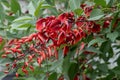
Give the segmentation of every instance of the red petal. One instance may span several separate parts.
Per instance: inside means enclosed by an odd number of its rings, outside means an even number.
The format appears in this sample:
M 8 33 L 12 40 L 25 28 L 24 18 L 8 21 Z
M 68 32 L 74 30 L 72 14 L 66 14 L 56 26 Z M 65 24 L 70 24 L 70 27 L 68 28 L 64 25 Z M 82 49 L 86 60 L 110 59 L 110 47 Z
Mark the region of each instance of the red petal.
M 69 47 L 67 46 L 66 45 L 63 49 L 64 56 L 66 56 L 69 50 Z
M 3 72 L 6 74 L 8 74 L 10 72 L 6 70 L 6 71 Z
M 65 33 L 63 31 L 59 34 L 57 44 L 60 45 L 63 41 L 64 43 L 64 41 L 66 37 Z
M 92 32 L 95 33 L 100 32 L 100 25 L 99 24 L 95 24 L 94 22 L 94 25 L 92 29 Z
M 33 71 L 34 71 L 34 67 L 30 65 L 30 69 Z
M 36 29 L 41 32 L 44 27 L 45 27 L 44 22 L 47 20 L 43 18 L 41 19 L 39 19 L 36 23 Z
M 7 56 L 8 55 L 4 54 L 3 53 L 2 58 L 6 58 Z
M 44 38 L 44 37 L 43 33 L 39 33 L 38 36 L 38 37 L 42 44 L 43 43 L 47 40 Z
M 85 43 L 83 41 L 81 44 L 80 50 L 83 50 L 85 46 Z
M 17 73 L 15 74 L 18 79 L 19 74 Z
M 74 80 L 79 80 L 79 76 L 77 75 L 75 75 Z
M 48 54 L 49 56 L 47 57 L 51 57 L 52 56 L 52 52 L 50 47 L 48 47 Z

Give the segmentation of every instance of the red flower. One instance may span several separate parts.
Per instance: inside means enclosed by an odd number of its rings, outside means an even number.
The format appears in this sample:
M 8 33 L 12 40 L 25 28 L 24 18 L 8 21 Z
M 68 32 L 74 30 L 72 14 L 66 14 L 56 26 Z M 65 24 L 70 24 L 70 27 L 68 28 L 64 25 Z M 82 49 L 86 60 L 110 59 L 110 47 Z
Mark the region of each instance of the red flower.
M 58 18 L 60 21 L 61 19 L 61 22 L 65 23 L 67 21 L 69 23 L 73 23 L 75 21 L 74 17 L 74 13 L 72 12 L 68 13 L 64 13 L 59 15 Z
M 55 17 L 53 16 L 50 17 L 37 19 L 39 20 L 36 22 L 36 29 L 41 32 L 45 29 L 46 25 L 47 27 L 51 21 L 55 19 Z
M 34 67 L 30 65 L 30 67 L 28 67 L 32 70 L 30 71 L 34 71 Z
M 110 21 L 106 20 L 108 21 L 104 21 L 103 28 L 105 28 L 109 27 L 110 23 Z
M 95 33 L 100 32 L 100 24 L 98 24 L 94 23 L 94 25 L 92 29 L 92 32 Z
M 1 44 L 3 40 L 1 36 L 0 37 L 0 42 Z
M 86 5 L 87 7 L 87 4 L 81 4 L 80 6 L 83 10 L 85 7 Z
M 18 79 L 19 74 L 17 73 L 15 74 Z
M 79 77 L 80 76 L 76 74 L 73 80 L 80 80 Z
M 87 17 L 89 17 L 92 11 L 93 7 L 94 6 L 88 6 L 90 7 L 85 7 L 84 10 L 84 12 Z
M 65 41 L 66 36 L 64 32 L 63 31 L 59 34 L 57 44 L 59 45 Z
M 78 28 L 80 27 L 81 28 L 84 26 L 86 19 L 84 16 L 81 16 L 77 19 L 76 24 Z

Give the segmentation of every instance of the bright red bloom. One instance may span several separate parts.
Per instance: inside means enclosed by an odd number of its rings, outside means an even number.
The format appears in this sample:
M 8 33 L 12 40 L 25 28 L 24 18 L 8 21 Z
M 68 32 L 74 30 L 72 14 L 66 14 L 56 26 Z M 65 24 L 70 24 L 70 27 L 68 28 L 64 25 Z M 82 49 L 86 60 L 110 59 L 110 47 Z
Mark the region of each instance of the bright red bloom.
M 73 80 L 80 80 L 79 77 L 80 76 L 76 74 Z
M 58 37 L 57 45 L 58 44 L 59 45 L 64 42 L 64 41 L 66 37 L 65 33 L 63 32 L 61 32 Z
M 106 20 L 108 21 L 104 21 L 103 28 L 105 28 L 109 27 L 110 23 L 110 21 Z
M 30 65 L 30 67 L 28 67 L 32 70 L 30 71 L 34 71 L 34 67 Z
M 68 13 L 64 13 L 59 15 L 58 17 L 59 21 L 60 19 L 62 23 L 67 23 L 65 22 L 72 23 L 75 21 L 74 17 L 74 13 L 72 12 Z
M 84 12 L 87 17 L 89 17 L 93 9 L 93 6 L 89 6 L 84 8 Z
M 17 73 L 15 74 L 18 79 L 19 74 Z
M 98 24 L 94 23 L 94 25 L 92 29 L 92 32 L 95 33 L 100 32 L 100 24 Z
M 0 42 L 1 44 L 3 40 L 1 36 L 0 37 Z
M 78 28 L 82 28 L 86 22 L 86 18 L 83 16 L 81 16 L 77 19 L 76 24 Z

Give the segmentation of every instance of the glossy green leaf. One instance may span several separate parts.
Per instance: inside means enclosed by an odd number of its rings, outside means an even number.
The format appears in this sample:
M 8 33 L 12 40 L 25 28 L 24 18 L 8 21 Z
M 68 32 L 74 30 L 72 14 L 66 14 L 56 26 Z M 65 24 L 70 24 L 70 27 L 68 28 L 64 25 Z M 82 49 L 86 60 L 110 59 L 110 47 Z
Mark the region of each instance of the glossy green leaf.
M 4 39 L 1 44 L 0 42 L 0 49 L 1 51 L 4 47 L 5 43 Z
M 22 22 L 32 20 L 33 18 L 29 16 L 23 16 L 21 17 L 20 17 L 14 20 L 13 23 L 18 22 Z
M 101 9 L 93 9 L 90 15 L 90 18 L 87 20 L 96 20 L 101 19 L 104 15 L 104 14 Z
M 30 13 L 33 17 L 34 16 L 35 8 L 35 6 L 34 6 L 32 1 L 31 1 L 28 6 L 29 15 Z
M 40 2 L 37 7 L 34 13 L 35 16 L 38 17 L 40 15 L 43 2 Z
M 69 5 L 71 10 L 74 10 L 80 8 L 80 3 L 81 5 L 82 0 L 69 0 Z
M 109 38 L 113 43 L 119 35 L 120 34 L 116 31 L 115 31 L 111 33 L 109 33 L 107 34 L 107 38 Z
M 11 0 L 11 5 L 10 3 L 11 7 L 11 9 L 14 13 L 18 12 L 21 13 L 21 8 L 19 4 L 18 0 Z
M 70 79 L 68 75 L 68 72 L 71 64 L 70 59 L 72 57 L 73 57 L 76 50 L 77 45 L 74 45 L 71 49 L 66 57 L 64 58 L 62 66 L 62 71 L 65 76 L 66 79 L 69 80 Z
M 88 47 L 89 47 L 94 44 L 97 43 L 102 43 L 106 41 L 106 40 L 101 38 L 97 38 L 92 40 L 88 43 Z
M 30 78 L 26 78 L 25 80 L 37 80 L 33 77 L 28 77 Z
M 107 73 L 108 72 L 108 68 L 107 64 L 103 63 L 101 64 L 99 64 L 97 65 L 98 69 L 104 73 Z
M 70 80 L 73 80 L 77 72 L 78 72 L 79 66 L 77 63 L 71 63 L 70 67 L 68 71 L 68 73 Z
M 5 17 L 5 12 L 3 7 L 1 3 L 0 4 L 0 20 L 3 21 Z
M 84 49 L 87 51 L 92 52 L 99 54 L 103 53 L 102 52 L 94 47 L 90 46 L 92 47 L 88 47 Z
M 107 5 L 108 3 L 109 5 L 110 0 L 105 0 Z
M 112 70 L 116 75 L 120 75 L 120 67 L 116 67 L 113 69 Z
M 55 4 L 55 0 L 45 0 L 48 4 L 53 5 Z
M 114 17 L 111 22 L 109 28 L 109 32 L 111 32 L 117 19 L 118 17 L 120 12 L 118 11 L 119 12 L 115 12 L 113 15 Z
M 117 61 L 117 65 L 120 66 L 120 57 L 118 57 L 116 61 Z
M 105 7 L 106 5 L 106 1 L 104 0 L 94 0 L 94 1 L 96 4 L 97 5 Z
M 55 72 L 53 73 L 49 76 L 48 80 L 57 80 L 57 73 Z
M 83 10 L 81 9 L 75 9 L 74 11 L 79 17 L 83 12 Z
M 8 1 L 6 0 L 2 0 L 2 4 L 3 2 L 4 6 L 9 7 L 10 5 Z
M 113 54 L 113 50 L 111 46 L 111 41 L 105 41 L 107 42 L 103 42 L 100 48 L 100 51 L 103 52 L 100 57 L 104 59 L 106 61 L 113 56 L 114 52 Z M 108 55 L 105 54 L 109 53 L 108 54 Z

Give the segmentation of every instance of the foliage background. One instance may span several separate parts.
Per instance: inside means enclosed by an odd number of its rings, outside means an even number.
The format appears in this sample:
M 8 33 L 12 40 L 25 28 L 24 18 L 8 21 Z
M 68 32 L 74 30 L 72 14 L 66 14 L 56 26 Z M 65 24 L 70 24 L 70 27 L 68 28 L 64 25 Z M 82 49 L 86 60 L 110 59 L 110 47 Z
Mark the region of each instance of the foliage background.
M 62 75 L 65 75 L 66 80 L 72 80 L 75 75 L 77 71 L 84 73 L 92 80 L 103 80 L 120 79 L 120 66 L 119 68 L 120 62 L 120 57 L 119 59 L 120 51 L 119 52 L 120 45 L 120 41 L 119 43 L 120 37 L 120 27 L 119 20 L 116 29 L 112 30 L 111 26 L 112 27 L 116 21 L 120 16 L 120 0 L 24 0 L 26 3 L 25 7 L 26 5 L 27 10 L 22 10 L 21 5 L 19 2 L 21 0 L 0 0 L 0 36 L 2 36 L 4 40 L 3 41 L 0 45 L 0 56 L 4 53 L 3 49 L 4 45 L 8 42 L 8 40 L 16 38 L 21 38 L 21 37 L 30 35 L 32 33 L 37 32 L 35 28 L 36 21 L 41 17 L 45 17 L 53 15 L 57 16 L 61 13 L 72 11 L 76 14 L 75 18 L 76 17 L 80 16 L 83 12 L 79 5 L 84 3 L 91 6 L 95 5 L 94 9 L 89 19 L 90 20 L 95 21 L 99 20 L 98 23 L 103 24 L 104 16 L 110 16 L 114 17 L 110 24 L 109 28 L 102 30 L 100 34 L 104 36 L 104 38 L 99 37 L 95 39 L 91 39 L 91 35 L 86 38 L 86 42 L 88 45 L 85 49 L 89 50 L 89 51 L 97 53 L 96 55 L 90 55 L 92 54 L 85 55 L 81 54 L 82 52 L 79 54 L 77 58 L 82 57 L 84 61 L 87 57 L 88 61 L 85 63 L 77 63 L 76 60 L 69 60 L 74 56 L 70 54 L 73 54 L 76 48 L 76 45 L 73 45 L 73 47 L 68 56 L 64 58 L 62 55 L 62 50 L 59 50 L 59 59 L 53 62 L 47 60 L 42 66 L 40 69 L 37 65 L 35 71 L 30 73 L 30 75 L 26 77 L 28 78 L 22 77 L 18 77 L 24 80 L 39 80 L 37 79 L 44 80 L 55 80 Z M 5 67 L 5 63 L 9 61 L 9 59 L 4 59 L 0 58 L 0 65 L 2 68 Z M 1 70 L 0 75 L 0 80 L 4 76 L 5 76 L 3 72 Z M 93 69 L 91 71 L 88 67 L 88 63 L 92 65 Z M 95 47 L 92 45 L 96 43 L 101 45 L 99 47 Z M 50 77 L 46 77 L 46 73 L 50 72 Z M 81 67 L 84 65 L 86 68 L 84 71 Z M 79 75 L 81 79 L 82 80 L 82 75 Z M 20 72 L 18 73 L 22 74 L 24 73 Z

